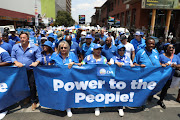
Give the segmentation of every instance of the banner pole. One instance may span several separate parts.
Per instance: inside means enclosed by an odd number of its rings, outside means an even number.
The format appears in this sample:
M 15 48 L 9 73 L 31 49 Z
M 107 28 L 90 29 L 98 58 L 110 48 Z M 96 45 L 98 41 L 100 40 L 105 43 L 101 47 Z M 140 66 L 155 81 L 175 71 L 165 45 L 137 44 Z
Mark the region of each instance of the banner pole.
M 155 21 L 156 13 L 156 9 L 153 9 L 152 12 L 151 25 L 150 35 L 153 36 L 154 34 L 154 29 Z
M 171 10 L 169 10 L 167 11 L 166 24 L 164 33 L 165 35 L 165 39 L 167 42 L 168 31 L 169 33 L 169 28 L 171 17 Z

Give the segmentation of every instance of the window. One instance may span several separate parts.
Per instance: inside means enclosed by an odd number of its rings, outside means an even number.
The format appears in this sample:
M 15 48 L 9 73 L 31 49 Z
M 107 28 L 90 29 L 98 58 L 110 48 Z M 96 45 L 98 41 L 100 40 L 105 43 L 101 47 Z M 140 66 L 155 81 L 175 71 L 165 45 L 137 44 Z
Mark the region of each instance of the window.
M 127 11 L 126 14 L 126 26 L 130 27 L 128 26 L 130 26 L 130 21 L 131 15 L 130 11 Z
M 132 26 L 135 26 L 136 18 L 136 9 L 133 9 L 132 12 L 132 24 L 131 22 Z
M 121 16 L 121 26 L 124 27 L 124 13 L 122 11 Z

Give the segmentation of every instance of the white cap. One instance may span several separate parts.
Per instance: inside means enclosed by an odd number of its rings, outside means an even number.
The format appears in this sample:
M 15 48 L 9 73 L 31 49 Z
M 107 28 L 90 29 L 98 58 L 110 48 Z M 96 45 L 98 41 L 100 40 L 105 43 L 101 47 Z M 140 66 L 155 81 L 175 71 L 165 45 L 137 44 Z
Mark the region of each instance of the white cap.
M 86 36 L 86 31 L 82 31 L 81 34 L 82 35 Z
M 15 31 L 16 31 L 13 27 L 11 30 L 10 28 L 10 32 Z

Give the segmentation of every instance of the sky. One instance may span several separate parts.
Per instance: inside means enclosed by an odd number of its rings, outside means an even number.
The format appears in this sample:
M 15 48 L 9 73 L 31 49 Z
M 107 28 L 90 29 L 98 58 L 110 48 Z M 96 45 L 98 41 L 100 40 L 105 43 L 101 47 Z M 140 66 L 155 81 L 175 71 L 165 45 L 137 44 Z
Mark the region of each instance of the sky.
M 86 23 L 89 22 L 91 22 L 91 16 L 95 14 L 95 10 L 94 7 L 98 7 L 102 6 L 105 2 L 107 0 L 72 0 L 71 9 L 71 14 L 73 18 L 76 22 L 79 22 L 79 15 L 85 15 L 85 19 Z

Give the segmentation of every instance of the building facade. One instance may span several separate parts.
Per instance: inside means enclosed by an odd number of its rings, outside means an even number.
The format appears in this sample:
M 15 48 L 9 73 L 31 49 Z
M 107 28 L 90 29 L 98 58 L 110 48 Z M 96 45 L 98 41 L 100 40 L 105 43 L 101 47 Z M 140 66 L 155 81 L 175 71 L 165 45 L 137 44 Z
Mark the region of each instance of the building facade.
M 55 0 L 56 12 L 57 13 L 59 11 L 66 11 L 71 14 L 71 0 Z
M 41 11 L 41 7 L 40 0 L 9 0 L 1 0 L 0 9 L 0 24 L 1 26 L 6 25 L 14 25 L 16 27 L 20 26 L 33 25 L 33 23 L 35 16 L 35 3 L 39 9 L 38 10 L 39 14 Z
M 142 9 L 142 0 L 107 0 L 100 8 L 96 9 L 95 15 L 93 16 L 100 16 L 98 17 L 92 17 L 93 21 L 95 21 L 97 22 L 92 24 L 96 25 L 98 25 L 97 24 L 101 26 L 109 27 L 108 22 L 108 17 L 110 16 L 120 20 L 120 26 L 128 28 L 130 30 L 134 30 L 140 29 L 146 33 L 148 34 L 150 30 L 151 26 L 152 9 Z M 167 9 L 157 9 L 156 12 L 156 18 L 154 32 L 156 37 L 164 36 L 164 32 L 165 28 L 166 21 Z M 169 32 L 173 32 L 173 33 L 176 37 L 180 37 L 180 23 L 179 10 L 172 10 L 171 19 L 170 25 Z

